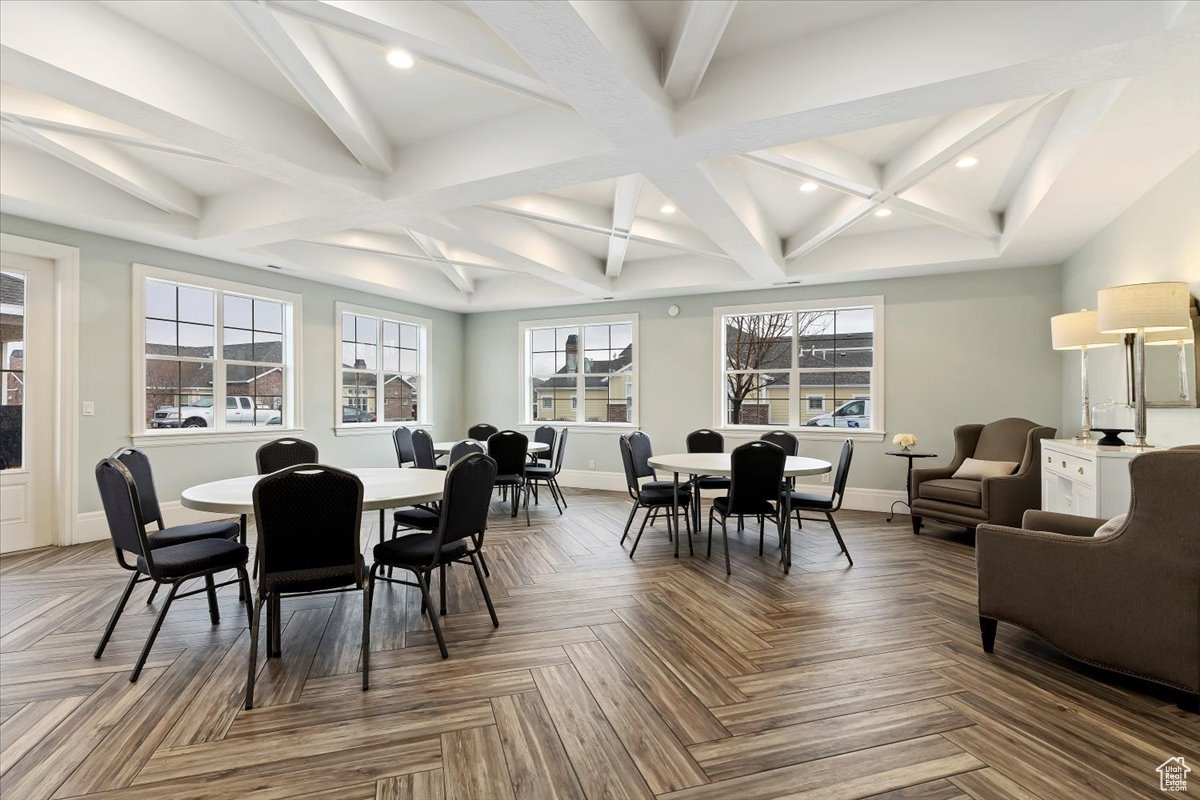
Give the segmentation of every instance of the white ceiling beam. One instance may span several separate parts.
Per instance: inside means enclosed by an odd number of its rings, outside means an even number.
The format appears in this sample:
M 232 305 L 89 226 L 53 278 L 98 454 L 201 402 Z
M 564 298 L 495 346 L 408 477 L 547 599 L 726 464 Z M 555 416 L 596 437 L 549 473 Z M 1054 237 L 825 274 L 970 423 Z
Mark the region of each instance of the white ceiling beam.
M 619 177 L 616 182 L 611 224 L 605 268 L 605 276 L 613 281 L 620 276 L 628 245 L 630 231 L 633 225 L 642 183 L 642 177 L 636 174 Z
M 227 0 L 225 5 L 264 53 L 357 160 L 366 167 L 386 173 L 391 171 L 391 143 L 315 31 L 306 23 L 293 20 L 287 26 L 267 6 L 254 2 Z
M 923 187 L 918 186 L 901 197 L 893 197 L 888 200 L 889 207 L 920 217 L 928 221 L 965 233 L 986 239 L 995 240 L 1000 236 L 999 215 L 987 209 L 973 209 L 960 203 L 947 203 L 951 198 L 938 198 L 931 193 L 918 191 Z M 946 208 L 947 205 L 953 205 L 953 210 Z
M 333 198 L 349 200 L 380 196 L 379 179 L 349 156 L 319 119 L 205 59 L 96 4 L 71 5 L 71 25 L 62 25 L 56 6 L 37 3 L 13 3 L 5 7 L 5 23 L 0 32 L 0 70 L 5 80 L 184 147 L 190 148 L 271 180 L 306 189 L 319 188 Z
M 878 168 L 867 160 L 822 140 L 812 140 L 745 154 L 743 158 L 756 163 L 848 193 L 864 197 L 870 197 L 880 190 L 880 177 Z
M 543 81 L 528 73 L 523 63 L 504 47 L 486 27 L 470 16 L 434 3 L 404 3 L 345 0 L 338 2 L 314 2 L 310 0 L 272 0 L 268 6 L 314 23 L 375 43 L 382 48 L 402 48 L 421 60 L 477 79 L 492 85 L 558 108 L 568 108 L 560 96 Z
M 475 290 L 473 281 L 465 272 L 460 265 L 454 263 L 449 259 L 438 241 L 427 235 L 414 231 L 408 231 L 409 235 L 426 256 L 430 257 L 446 277 L 455 287 L 459 291 L 466 294 L 472 294 Z
M 133 136 L 77 125 L 18 114 L 0 113 L 0 121 L 19 123 L 33 130 L 58 132 L 137 149 L 159 152 L 214 163 L 222 163 L 217 159 L 189 149 L 137 136 Z
M 193 193 L 171 179 L 109 144 L 56 132 L 37 131 L 19 122 L 14 120 L 2 122 L 3 127 L 28 143 L 165 212 L 200 218 L 200 199 Z
M 689 0 L 678 13 L 678 17 L 664 56 L 665 67 L 663 85 L 668 95 L 678 104 L 690 100 L 696 93 L 712 59 L 729 20 L 736 6 L 736 0 Z
M 1001 248 L 1006 248 L 1018 230 L 1026 223 L 1077 151 L 1084 139 L 1089 135 L 1129 84 L 1128 78 L 1094 85 L 1072 91 L 1062 112 L 1017 188 L 1003 215 L 1003 232 L 1000 239 Z
M 854 196 L 841 196 L 819 211 L 795 234 L 787 239 L 784 245 L 785 258 L 789 260 L 801 258 L 826 243 L 864 218 L 875 210 L 879 205 L 874 201 Z

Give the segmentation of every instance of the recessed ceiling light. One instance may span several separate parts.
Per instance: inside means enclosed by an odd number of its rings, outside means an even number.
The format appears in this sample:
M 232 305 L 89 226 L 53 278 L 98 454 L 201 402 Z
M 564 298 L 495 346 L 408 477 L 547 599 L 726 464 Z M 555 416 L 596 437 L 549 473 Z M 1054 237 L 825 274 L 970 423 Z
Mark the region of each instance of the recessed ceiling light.
M 413 67 L 415 62 L 413 56 L 409 53 L 400 49 L 391 49 L 386 56 L 387 63 L 398 69 L 409 69 Z
M 963 169 L 967 169 L 973 167 L 978 164 L 978 158 L 974 156 L 965 156 L 956 161 L 956 167 Z
M 891 216 L 893 212 L 890 208 L 882 207 L 877 210 L 873 213 L 876 217 L 885 218 Z
M 676 213 L 676 207 L 669 203 L 660 206 L 660 211 L 662 214 L 669 215 Z
M 819 185 L 812 181 L 805 181 L 799 185 L 799 190 L 806 193 L 816 191 Z

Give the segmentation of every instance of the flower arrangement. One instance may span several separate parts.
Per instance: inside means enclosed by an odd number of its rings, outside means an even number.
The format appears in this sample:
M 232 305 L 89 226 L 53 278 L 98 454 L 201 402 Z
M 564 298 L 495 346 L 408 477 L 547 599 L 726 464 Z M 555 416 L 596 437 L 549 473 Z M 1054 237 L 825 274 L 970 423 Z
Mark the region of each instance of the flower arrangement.
M 910 433 L 898 433 L 893 438 L 893 444 L 898 445 L 903 451 L 908 451 L 918 443 L 917 437 Z

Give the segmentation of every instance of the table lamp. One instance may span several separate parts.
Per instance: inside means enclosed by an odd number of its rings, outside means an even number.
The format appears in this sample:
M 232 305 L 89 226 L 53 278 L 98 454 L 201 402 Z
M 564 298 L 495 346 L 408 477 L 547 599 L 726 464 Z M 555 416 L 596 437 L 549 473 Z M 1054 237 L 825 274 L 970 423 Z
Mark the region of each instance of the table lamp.
M 1056 350 L 1079 350 L 1081 355 L 1081 388 L 1082 400 L 1081 433 L 1076 438 L 1083 441 L 1089 441 L 1094 438 L 1091 432 L 1088 372 L 1088 349 L 1118 345 L 1123 338 L 1118 334 L 1101 333 L 1098 329 L 1098 316 L 1096 311 L 1082 310 L 1081 311 L 1057 315 L 1051 318 L 1052 347 Z
M 1119 286 L 1101 289 L 1098 294 L 1098 326 L 1101 333 L 1134 334 L 1134 353 L 1135 447 L 1148 447 L 1146 440 L 1145 357 L 1146 334 L 1190 328 L 1190 289 L 1185 282 L 1155 282 Z

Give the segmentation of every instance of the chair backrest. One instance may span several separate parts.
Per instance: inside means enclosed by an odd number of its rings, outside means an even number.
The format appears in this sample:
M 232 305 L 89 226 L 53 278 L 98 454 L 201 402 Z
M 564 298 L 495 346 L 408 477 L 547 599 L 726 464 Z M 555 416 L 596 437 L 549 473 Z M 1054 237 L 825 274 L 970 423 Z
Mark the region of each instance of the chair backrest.
M 304 464 L 313 464 L 319 461 L 318 449 L 316 445 L 300 439 L 292 438 L 282 438 L 267 443 L 258 448 L 256 452 L 256 460 L 257 470 L 260 475 L 272 473 L 284 468 Z
M 467 433 L 467 438 L 474 439 L 481 442 L 485 442 L 493 435 L 500 431 L 496 426 L 486 423 L 481 423 L 470 426 Z
M 408 428 L 403 426 L 394 430 L 392 436 L 397 458 L 398 466 L 402 468 L 415 465 L 416 457 L 413 444 L 412 431 Z
M 619 437 L 619 447 L 621 459 L 627 483 L 627 489 L 631 497 L 637 498 L 639 491 L 639 482 L 635 467 L 630 435 L 623 435 Z
M 149 545 L 140 508 L 141 504 L 134 479 L 127 467 L 119 460 L 109 457 L 98 462 L 95 471 L 98 488 L 109 529 L 111 539 L 119 561 L 125 568 L 131 568 L 124 558 L 124 552 L 146 557 L 148 565 L 153 569 Z
M 486 526 L 492 494 L 497 474 L 497 462 L 492 458 L 481 453 L 470 453 L 451 464 L 447 471 L 440 511 L 439 521 L 435 534 L 438 538 L 431 566 L 437 563 L 436 554 L 445 547 L 472 536 L 476 537 L 476 547 L 481 545 Z
M 688 434 L 686 438 L 686 448 L 688 453 L 722 453 L 724 449 L 723 436 L 718 432 L 708 429 L 699 429 Z
M 507 430 L 494 433 L 487 441 L 487 452 L 490 457 L 495 460 L 497 467 L 497 474 L 503 476 L 524 475 L 528 448 L 528 437 L 518 431 Z
M 774 430 L 763 434 L 760 438 L 761 441 L 766 441 L 775 444 L 783 449 L 786 455 L 791 456 L 797 456 L 799 447 L 799 441 L 796 436 L 787 431 L 781 430 Z
M 844 440 L 834 478 L 833 487 L 834 511 L 839 510 L 843 500 L 853 454 L 854 444 L 852 439 L 848 438 Z
M 422 428 L 412 431 L 412 444 L 414 452 L 416 469 L 437 469 L 433 438 L 430 433 Z
M 730 514 L 749 513 L 758 513 L 764 502 L 778 502 L 787 455 L 783 449 L 771 442 L 759 440 L 746 443 L 734 449 L 731 455 L 731 485 L 729 493 L 729 510 Z
M 485 447 L 477 441 L 469 439 L 465 439 L 454 444 L 449 453 L 449 464 L 453 465 L 462 458 L 473 453 L 484 454 L 486 453 Z
M 547 444 L 549 448 L 542 457 L 551 460 L 554 456 L 554 447 L 556 439 L 556 429 L 548 425 L 538 426 L 534 433 L 534 442 Z
M 128 470 L 137 490 L 142 524 L 155 523 L 160 531 L 164 526 L 162 515 L 154 483 L 150 462 L 145 452 L 139 449 L 130 447 L 117 449 L 110 457 L 117 460 Z
M 363 496 L 363 482 L 354 474 L 328 466 L 312 464 L 289 467 L 265 476 L 254 486 L 253 499 L 262 576 L 288 572 L 299 573 L 361 567 L 361 552 L 359 542 Z
M 565 457 L 565 451 L 569 429 L 564 428 L 558 433 L 557 450 L 553 461 L 554 473 L 557 477 L 562 468 Z
M 1022 463 L 1027 449 L 1029 431 L 1040 426 L 1032 421 L 1020 418 L 1007 418 L 986 424 L 981 428 L 972 458 L 976 459 Z
M 653 451 L 651 439 L 645 432 L 638 430 L 628 434 L 633 463 L 634 474 L 637 479 L 648 477 L 656 478 L 655 470 L 649 465 L 648 461 L 653 455 Z

